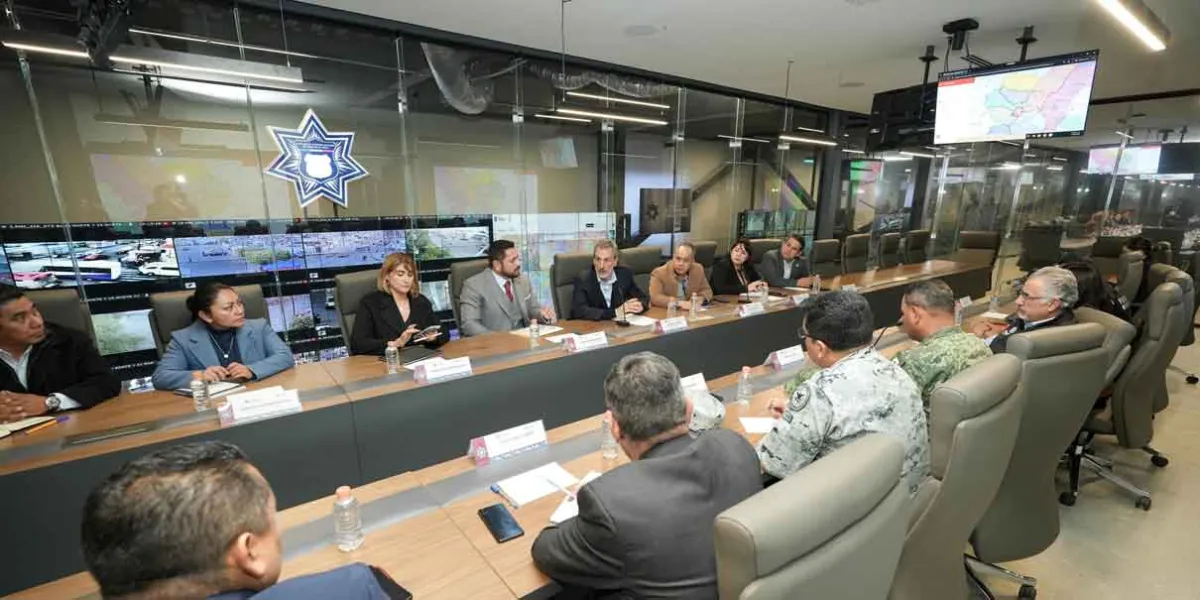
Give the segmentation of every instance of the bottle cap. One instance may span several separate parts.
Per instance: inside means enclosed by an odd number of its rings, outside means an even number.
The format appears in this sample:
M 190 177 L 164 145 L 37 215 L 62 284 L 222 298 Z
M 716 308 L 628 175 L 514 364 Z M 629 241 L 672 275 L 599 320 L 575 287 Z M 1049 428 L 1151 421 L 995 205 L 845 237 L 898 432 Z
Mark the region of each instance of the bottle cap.
M 743 366 L 742 369 L 742 373 L 745 374 L 749 374 L 751 371 L 751 367 L 747 366 Z
M 350 497 L 351 493 L 351 488 L 348 486 L 341 486 L 336 489 L 336 497 L 340 500 L 344 500 Z

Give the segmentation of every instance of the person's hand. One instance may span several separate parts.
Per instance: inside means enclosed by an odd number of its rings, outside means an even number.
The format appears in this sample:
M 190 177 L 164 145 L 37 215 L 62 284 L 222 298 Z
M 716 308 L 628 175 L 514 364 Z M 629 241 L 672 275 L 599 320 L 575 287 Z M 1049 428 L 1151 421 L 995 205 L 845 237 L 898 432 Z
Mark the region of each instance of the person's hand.
M 786 398 L 772 398 L 768 404 L 768 410 L 773 418 L 778 419 L 782 417 L 787 405 L 788 401 Z
M 542 307 L 540 314 L 541 321 L 546 324 L 553 324 L 556 320 L 556 318 L 552 308 L 548 307 Z
M 207 382 L 219 382 L 229 377 L 229 372 L 226 368 L 219 365 L 214 365 L 200 372 L 199 373 L 201 379 Z
M 748 284 L 748 292 L 758 292 L 766 290 L 769 288 L 768 284 L 764 281 L 758 281 Z
M 418 333 L 421 330 L 415 325 L 411 325 L 397 338 L 387 344 L 394 348 L 401 348 L 407 345 L 414 334 Z
M 642 304 L 639 299 L 634 298 L 629 300 L 624 303 L 623 307 L 626 313 L 632 313 L 637 314 L 643 312 L 644 308 Z
M 796 287 L 806 288 L 811 287 L 812 281 L 812 277 L 805 277 L 796 280 Z
M 230 364 L 227 369 L 228 374 L 228 378 L 233 379 L 246 380 L 250 380 L 254 378 L 253 372 L 246 366 L 235 362 Z
M 48 411 L 45 405 L 45 397 L 31 394 L 16 393 L 7 391 L 0 391 L 0 421 L 7 422 L 19 421 L 31 417 L 43 415 Z

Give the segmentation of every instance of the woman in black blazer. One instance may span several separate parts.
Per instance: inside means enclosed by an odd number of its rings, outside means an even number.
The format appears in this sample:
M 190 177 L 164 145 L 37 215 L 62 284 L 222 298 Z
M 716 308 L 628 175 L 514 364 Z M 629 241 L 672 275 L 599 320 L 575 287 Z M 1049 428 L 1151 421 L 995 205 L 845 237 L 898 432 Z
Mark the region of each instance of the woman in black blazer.
M 731 248 L 729 256 L 717 261 L 713 268 L 710 282 L 715 294 L 735 295 L 767 288 L 768 284 L 762 280 L 753 265 L 752 256 L 749 242 L 744 239 L 738 239 Z
M 350 341 L 351 354 L 364 354 L 383 355 L 387 346 L 403 348 L 418 344 L 431 348 L 439 346 L 446 341 L 445 332 L 440 330 L 433 335 L 418 339 L 413 338 L 427 327 L 439 325 L 430 300 L 419 293 L 416 264 L 412 257 L 405 253 L 393 253 L 386 257 L 379 274 L 377 284 L 378 291 L 372 292 L 361 299 L 356 316 Z

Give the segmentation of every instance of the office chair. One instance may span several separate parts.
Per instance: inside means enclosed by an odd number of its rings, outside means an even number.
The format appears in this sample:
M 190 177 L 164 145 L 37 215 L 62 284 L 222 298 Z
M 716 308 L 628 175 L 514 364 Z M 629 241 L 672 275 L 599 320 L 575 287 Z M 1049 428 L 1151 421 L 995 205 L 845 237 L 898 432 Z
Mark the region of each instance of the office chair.
M 1135 300 L 1143 278 L 1143 270 L 1146 258 L 1140 251 L 1125 251 L 1118 258 L 1117 274 L 1118 278 L 1116 287 L 1119 293 L 1131 303 Z
M 487 269 L 490 263 L 487 258 L 451 263 L 448 284 L 452 311 L 456 325 L 460 323 L 460 298 L 465 280 Z
M 151 327 L 155 340 L 158 353 L 160 358 L 170 341 L 173 332 L 188 327 L 193 321 L 192 313 L 186 307 L 187 298 L 193 295 L 192 290 L 151 294 L 150 299 L 151 308 L 150 315 Z M 233 286 L 233 290 L 238 294 L 244 305 L 246 319 L 268 319 L 269 315 L 262 288 L 258 283 L 250 285 Z
M 649 246 L 623 249 L 620 254 L 619 263 L 631 269 L 634 275 L 634 281 L 643 292 L 648 293 L 651 275 L 654 269 L 663 264 L 664 260 L 659 247 Z
M 997 231 L 963 231 L 959 233 L 958 248 L 949 260 L 977 264 L 994 265 L 999 252 L 1001 234 Z
M 552 297 L 556 314 L 565 319 L 576 318 L 570 314 L 574 289 L 574 283 L 579 274 L 592 264 L 592 253 L 563 253 L 554 255 L 550 271 L 551 288 L 553 292 Z
M 334 279 L 334 297 L 339 317 L 339 321 L 347 347 L 353 352 L 350 342 L 358 308 L 363 297 L 376 290 L 379 273 L 379 269 L 372 269 L 336 275 Z
M 777 250 L 783 245 L 783 239 L 777 238 L 750 239 L 751 252 L 754 257 L 755 266 L 757 267 L 765 253 L 771 250 Z
M 1094 263 L 1099 271 L 1106 277 L 1120 274 L 1120 258 L 1125 251 L 1125 245 L 1130 238 L 1125 236 L 1099 236 L 1092 248 L 1091 255 Z
M 826 278 L 831 278 L 841 274 L 841 267 L 837 264 L 840 257 L 840 242 L 836 239 L 823 239 L 814 241 L 809 256 L 811 273 Z
M 842 245 L 842 273 L 855 273 L 867 271 L 871 237 L 870 233 L 848 235 Z
M 713 241 L 692 241 L 695 251 L 694 260 L 704 267 L 706 279 L 710 278 L 714 262 L 716 258 L 717 242 Z
M 924 262 L 929 259 L 928 248 L 928 244 L 931 237 L 931 231 L 927 229 L 913 230 L 908 232 L 905 239 L 905 263 L 912 264 Z
M 902 263 L 900 250 L 901 240 L 901 234 L 896 232 L 883 234 L 880 238 L 880 255 L 879 264 L 880 268 L 890 268 L 898 265 Z

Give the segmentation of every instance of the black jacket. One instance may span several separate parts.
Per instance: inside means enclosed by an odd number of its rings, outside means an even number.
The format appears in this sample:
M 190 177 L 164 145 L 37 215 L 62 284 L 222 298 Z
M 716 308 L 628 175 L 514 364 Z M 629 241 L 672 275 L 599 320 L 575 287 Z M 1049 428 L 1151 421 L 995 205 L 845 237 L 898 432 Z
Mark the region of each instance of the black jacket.
M 632 271 L 626 267 L 616 266 L 614 272 L 616 279 L 613 286 L 611 307 L 606 303 L 594 266 L 580 272 L 575 279 L 571 307 L 570 319 L 603 320 L 615 318 L 615 307 L 635 298 L 639 299 L 646 310 L 650 307 L 649 297 L 634 283 Z
M 728 257 L 723 257 L 714 264 L 710 279 L 711 285 L 715 294 L 733 295 L 747 293 L 747 286 L 742 284 L 737 275 L 734 265 Z M 762 280 L 753 264 L 748 261 L 742 265 L 747 284 Z
M 118 395 L 121 389 L 121 382 L 111 371 L 108 364 L 100 355 L 90 338 L 83 332 L 46 322 L 45 326 L 47 333 L 46 339 L 34 345 L 27 368 L 27 386 L 22 386 L 16 373 L 6 364 L 0 363 L 0 390 L 46 396 L 55 393 L 61 393 L 87 408 Z
M 1008 338 L 1019 333 L 1050 327 L 1075 324 L 1077 320 L 1072 309 L 1063 309 L 1053 320 L 1027 329 L 1023 328 L 1023 321 L 1014 315 L 1009 318 L 1009 326 L 994 338 L 990 344 L 990 348 L 995 355 L 1006 352 Z
M 383 292 L 375 291 L 363 297 L 360 301 L 350 339 L 350 354 L 383 355 L 388 342 L 397 339 L 411 324 L 421 329 L 440 324 L 434 313 L 431 301 L 422 295 L 410 298 L 410 313 L 407 322 L 403 319 L 392 295 Z M 430 348 L 438 347 L 447 341 L 444 329 L 441 335 L 432 341 L 422 344 Z

